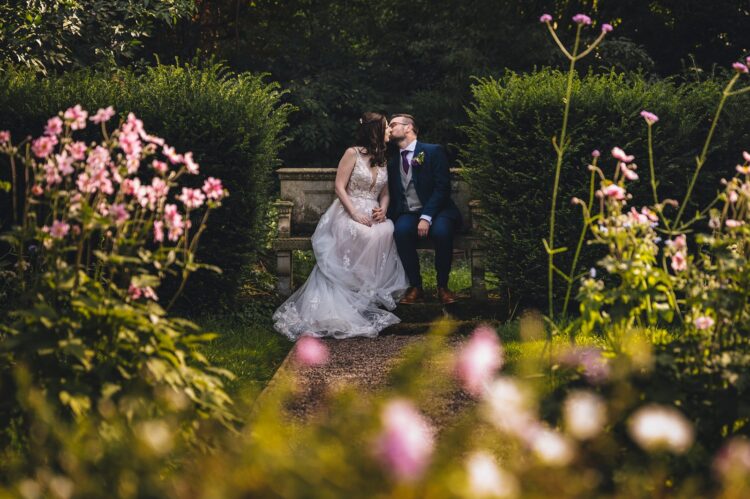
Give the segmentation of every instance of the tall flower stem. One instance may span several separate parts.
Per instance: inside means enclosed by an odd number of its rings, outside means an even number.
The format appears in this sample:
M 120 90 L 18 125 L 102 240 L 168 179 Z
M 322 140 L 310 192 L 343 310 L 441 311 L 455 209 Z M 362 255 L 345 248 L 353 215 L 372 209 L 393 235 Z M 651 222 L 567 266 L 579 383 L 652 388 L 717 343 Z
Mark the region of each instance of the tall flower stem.
M 700 156 L 696 160 L 696 168 L 683 200 L 681 204 L 677 215 L 674 221 L 674 227 L 677 228 L 687 205 L 689 201 L 698 176 L 707 158 L 709 147 L 711 142 L 720 116 L 727 98 L 732 94 L 731 90 L 739 78 L 741 73 L 736 73 L 722 92 L 721 98 L 715 114 Z
M 549 236 L 548 243 L 548 312 L 551 319 L 554 318 L 553 288 L 554 284 L 554 255 L 556 254 L 554 243 L 556 212 L 556 207 L 559 188 L 559 182 L 562 164 L 567 144 L 567 129 L 575 70 L 576 56 L 580 42 L 581 27 L 580 23 L 577 28 L 573 51 L 569 56 L 570 62 L 567 80 L 566 92 L 564 102 L 563 122 L 559 137 L 559 140 L 553 142 L 557 155 L 551 207 Z M 559 41 L 551 27 L 549 27 L 559 45 Z

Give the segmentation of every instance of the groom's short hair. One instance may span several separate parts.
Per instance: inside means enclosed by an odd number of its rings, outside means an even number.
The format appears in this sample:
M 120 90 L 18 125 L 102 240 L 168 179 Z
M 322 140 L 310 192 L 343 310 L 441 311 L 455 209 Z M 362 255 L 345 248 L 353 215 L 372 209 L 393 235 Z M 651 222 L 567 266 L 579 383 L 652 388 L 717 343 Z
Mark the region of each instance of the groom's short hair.
M 398 117 L 405 118 L 410 125 L 411 125 L 413 130 L 415 134 L 418 134 L 419 130 L 418 126 L 415 119 L 412 115 L 403 113 L 398 113 L 400 114 L 395 114 L 391 116 L 391 120 L 392 120 Z

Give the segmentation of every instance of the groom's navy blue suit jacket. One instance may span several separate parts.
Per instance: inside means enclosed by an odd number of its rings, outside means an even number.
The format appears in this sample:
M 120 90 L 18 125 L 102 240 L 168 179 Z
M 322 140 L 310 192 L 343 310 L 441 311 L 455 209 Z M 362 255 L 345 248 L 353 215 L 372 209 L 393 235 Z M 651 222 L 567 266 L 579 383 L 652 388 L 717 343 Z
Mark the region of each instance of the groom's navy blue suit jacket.
M 458 227 L 461 222 L 461 215 L 455 204 L 450 197 L 451 190 L 450 173 L 447 156 L 441 145 L 424 143 L 417 141 L 414 152 L 413 158 L 417 158 L 421 152 L 424 152 L 424 160 L 421 165 L 410 166 L 413 170 L 412 176 L 416 192 L 423 207 L 420 214 L 427 215 L 434 219 L 438 215 L 449 217 L 456 220 Z M 395 152 L 388 161 L 388 174 L 390 201 L 387 214 L 388 218 L 395 220 L 401 214 L 404 192 L 401 180 L 401 157 L 397 148 Z

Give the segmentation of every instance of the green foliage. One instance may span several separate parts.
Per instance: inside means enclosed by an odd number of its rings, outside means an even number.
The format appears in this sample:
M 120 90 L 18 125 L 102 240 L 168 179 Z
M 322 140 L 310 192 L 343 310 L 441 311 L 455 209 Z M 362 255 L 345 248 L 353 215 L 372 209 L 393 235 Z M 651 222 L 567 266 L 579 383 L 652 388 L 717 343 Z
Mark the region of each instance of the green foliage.
M 76 1 L 58 0 L 48 1 L 30 0 L 30 1 L 3 3 L 0 7 L 0 62 L 24 65 L 38 72 L 46 73 L 55 69 L 84 66 L 103 61 L 132 61 L 146 37 L 154 35 L 157 30 L 173 25 L 178 19 L 190 16 L 196 10 L 196 3 L 191 0 L 152 1 L 146 0 L 131 1 L 93 0 Z
M 542 239 L 548 236 L 551 187 L 554 174 L 554 150 L 550 140 L 560 128 L 566 75 L 550 69 L 528 75 L 509 74 L 500 79 L 480 79 L 473 86 L 474 102 L 468 111 L 470 123 L 465 129 L 469 141 L 461 152 L 467 180 L 488 214 L 485 221 L 488 237 L 488 267 L 523 304 L 544 307 L 546 260 Z M 588 191 L 589 176 L 586 169 L 592 149 L 600 149 L 606 155 L 614 145 L 626 149 L 642 167 L 646 165 L 647 149 L 644 121 L 638 114 L 645 108 L 661 117 L 654 136 L 654 153 L 660 194 L 663 198 L 683 196 L 720 95 L 721 89 L 716 81 L 690 84 L 677 84 L 667 80 L 648 82 L 637 76 L 610 74 L 602 76 L 588 75 L 574 80 L 569 123 L 570 142 L 562 166 L 558 212 L 556 247 L 566 246 L 569 250 L 556 257 L 557 266 L 567 272 L 580 230 L 580 212 L 568 202 L 574 196 L 584 197 Z M 747 115 L 742 111 L 747 105 L 746 95 L 729 101 L 715 135 L 706 163 L 686 214 L 691 216 L 697 207 L 706 205 L 715 195 L 719 180 L 737 163 L 737 148 L 748 141 Z M 602 253 L 584 246 L 580 267 L 573 274 L 592 266 Z M 650 200 L 648 185 L 644 182 L 632 188 L 634 205 Z M 554 296 L 563 297 L 565 283 L 558 278 Z
M 198 67 L 190 64 L 182 66 L 161 65 L 148 69 L 142 74 L 123 69 L 110 72 L 76 71 L 57 77 L 37 79 L 32 72 L 11 69 L 0 75 L 0 109 L 5 110 L 3 126 L 13 131 L 15 137 L 41 133 L 39 124 L 49 116 L 78 102 L 88 109 L 113 105 L 123 117 L 132 111 L 147 123 L 151 132 L 165 138 L 179 150 L 191 150 L 204 175 L 220 178 L 230 193 L 221 211 L 212 214 L 211 223 L 202 237 L 198 256 L 201 261 L 223 269 L 222 275 L 197 273 L 186 290 L 184 307 L 214 306 L 219 302 L 230 303 L 237 293 L 244 272 L 257 257 L 257 252 L 264 247 L 267 235 L 265 220 L 273 177 L 272 172 L 278 164 L 278 152 L 286 140 L 280 135 L 292 107 L 279 103 L 282 93 L 276 84 L 266 82 L 264 76 L 245 73 L 236 75 L 217 63 Z

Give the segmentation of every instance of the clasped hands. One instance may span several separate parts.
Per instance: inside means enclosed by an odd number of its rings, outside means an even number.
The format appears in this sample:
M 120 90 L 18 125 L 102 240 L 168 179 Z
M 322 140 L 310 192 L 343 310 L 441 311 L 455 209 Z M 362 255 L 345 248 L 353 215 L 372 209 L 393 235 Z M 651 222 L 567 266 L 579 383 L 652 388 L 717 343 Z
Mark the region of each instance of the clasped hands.
M 370 218 L 358 212 L 351 217 L 356 221 L 367 226 L 372 226 L 372 223 L 383 223 L 386 219 L 385 209 L 379 207 L 374 207 L 372 210 L 372 216 Z M 417 227 L 418 237 L 423 238 L 427 237 L 430 228 L 430 224 L 426 219 L 421 219 L 419 222 Z

